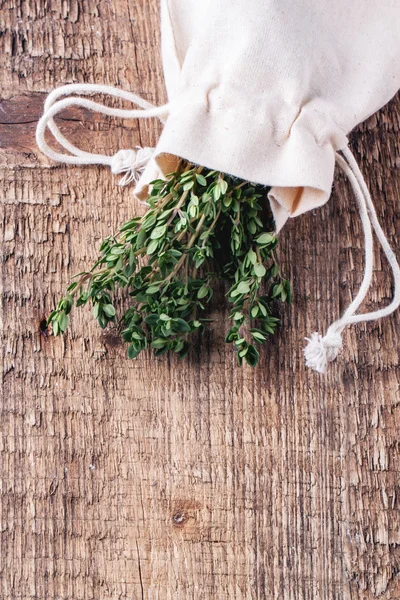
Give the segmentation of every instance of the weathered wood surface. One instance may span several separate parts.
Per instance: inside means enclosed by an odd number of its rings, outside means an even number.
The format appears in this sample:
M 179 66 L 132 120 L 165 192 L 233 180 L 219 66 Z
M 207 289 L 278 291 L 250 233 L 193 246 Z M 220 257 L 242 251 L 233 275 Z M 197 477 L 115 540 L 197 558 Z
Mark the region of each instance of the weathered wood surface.
M 361 326 L 345 333 L 346 349 L 325 379 L 305 370 L 302 355 L 303 337 L 338 315 L 362 279 L 362 231 L 347 184 L 339 178 L 328 207 L 291 222 L 281 235 L 280 258 L 295 287 L 294 305 L 283 313 L 284 327 L 265 353 L 258 369 L 236 368 L 232 349 L 223 344 L 226 313 L 215 303 L 217 324 L 187 361 L 146 356 L 131 363 L 112 331 L 101 333 L 86 310 L 75 314 L 71 331 L 63 340 L 46 337 L 39 325 L 71 277 L 93 261 L 99 241 L 138 209 L 128 189 L 121 190 L 107 169 L 55 167 L 37 152 L 33 133 L 47 91 L 68 82 L 102 82 L 130 89 L 157 103 L 165 101 L 160 60 L 157 0 L 10 0 L 0 2 L 1 81 L 0 138 L 2 225 L 3 392 L 1 422 L 1 511 L 0 598 L 21 600 L 234 599 L 322 600 L 400 598 L 400 486 L 399 429 L 400 425 L 399 314 L 380 323 Z M 399 132 L 400 103 L 398 98 L 352 135 L 352 145 L 376 200 L 378 213 L 392 242 L 400 253 L 400 173 Z M 72 111 L 59 122 L 81 144 L 106 153 L 138 143 L 154 145 L 160 130 L 155 122 L 123 123 Z M 374 290 L 366 306 L 388 301 L 392 289 L 385 262 L 377 258 Z

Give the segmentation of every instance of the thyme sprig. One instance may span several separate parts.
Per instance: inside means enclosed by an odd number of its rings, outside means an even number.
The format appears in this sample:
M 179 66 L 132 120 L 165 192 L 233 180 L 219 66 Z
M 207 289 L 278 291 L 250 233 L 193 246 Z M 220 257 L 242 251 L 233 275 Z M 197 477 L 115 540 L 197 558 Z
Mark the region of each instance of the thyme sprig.
M 123 224 L 117 235 L 106 238 L 101 245 L 99 257 L 90 271 L 79 273 L 47 320 L 55 335 L 64 333 L 69 323 L 69 314 L 74 306 L 92 304 L 94 316 L 102 328 L 117 320 L 117 312 L 113 301 L 117 287 L 125 289 L 130 297 L 130 305 L 117 322 L 123 339 L 128 345 L 128 357 L 135 358 L 150 345 L 157 356 L 172 350 L 182 358 L 188 353 L 191 334 L 203 331 L 207 323 L 206 308 L 213 295 L 213 284 L 218 277 L 226 280 L 229 287 L 227 297 L 231 306 L 230 327 L 225 340 L 236 347 L 239 364 L 244 360 L 254 367 L 260 357 L 256 346 L 265 343 L 277 328 L 279 320 L 273 313 L 275 301 L 291 301 L 291 285 L 281 276 L 275 255 L 277 243 L 272 215 L 268 208 L 267 189 L 218 172 L 187 164 L 163 180 L 154 181 L 148 201 L 149 209 L 143 217 L 136 217 Z M 261 293 L 262 282 L 267 290 Z

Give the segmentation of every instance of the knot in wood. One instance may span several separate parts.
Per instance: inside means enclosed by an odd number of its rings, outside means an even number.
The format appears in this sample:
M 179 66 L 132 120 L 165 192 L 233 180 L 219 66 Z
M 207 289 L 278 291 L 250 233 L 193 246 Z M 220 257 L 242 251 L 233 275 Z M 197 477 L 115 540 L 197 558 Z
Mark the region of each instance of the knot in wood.
M 176 511 L 178 512 L 175 512 L 172 518 L 173 524 L 178 527 L 180 527 L 184 526 L 184 525 L 187 520 L 187 518 L 185 512 L 181 511 Z

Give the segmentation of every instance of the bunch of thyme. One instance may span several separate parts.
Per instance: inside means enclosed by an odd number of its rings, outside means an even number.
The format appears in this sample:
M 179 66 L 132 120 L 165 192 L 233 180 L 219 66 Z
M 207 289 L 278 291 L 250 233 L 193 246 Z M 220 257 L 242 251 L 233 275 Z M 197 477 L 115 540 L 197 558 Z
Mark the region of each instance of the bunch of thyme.
M 135 358 L 150 345 L 158 356 L 171 350 L 183 357 L 188 353 L 190 336 L 196 332 L 202 332 L 209 319 L 205 318 L 205 309 L 213 294 L 213 281 L 218 277 L 226 280 L 229 287 L 227 296 L 231 305 L 230 328 L 225 341 L 235 344 L 239 365 L 245 360 L 251 366 L 257 365 L 259 354 L 255 345 L 264 344 L 275 331 L 280 319 L 273 315 L 273 305 L 277 300 L 290 301 L 291 289 L 289 282 L 281 277 L 274 253 L 277 243 L 272 215 L 269 211 L 265 187 L 245 182 L 218 172 L 186 164 L 180 170 L 152 183 L 151 193 L 148 199 L 149 209 L 144 216 L 131 219 L 124 224 L 117 235 L 106 238 L 101 245 L 99 258 L 89 272 L 79 273 L 47 320 L 55 335 L 63 333 L 68 325 L 72 307 L 92 304 L 94 316 L 102 328 L 118 319 L 113 301 L 116 288 L 124 288 L 130 296 L 130 306 L 117 321 L 123 339 L 128 345 L 128 357 Z M 262 294 L 260 288 L 264 281 L 266 291 Z

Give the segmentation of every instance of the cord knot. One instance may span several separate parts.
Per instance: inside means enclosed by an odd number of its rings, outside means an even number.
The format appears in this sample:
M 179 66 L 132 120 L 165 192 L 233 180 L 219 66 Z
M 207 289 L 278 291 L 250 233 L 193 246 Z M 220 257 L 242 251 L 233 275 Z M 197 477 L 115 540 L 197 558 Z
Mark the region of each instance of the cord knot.
M 112 157 L 110 165 L 113 174 L 117 174 L 126 173 L 120 181 L 119 185 L 123 186 L 127 185 L 133 181 L 138 182 L 154 152 L 154 148 L 145 148 L 137 147 L 134 149 L 124 149 L 119 151 Z
M 304 349 L 304 353 L 306 361 L 306 366 L 311 368 L 316 371 L 323 374 L 327 372 L 328 363 L 336 359 L 337 356 L 342 347 L 342 337 L 340 332 L 330 327 L 324 337 L 315 331 L 310 338 L 305 338 L 308 342 L 307 346 Z

